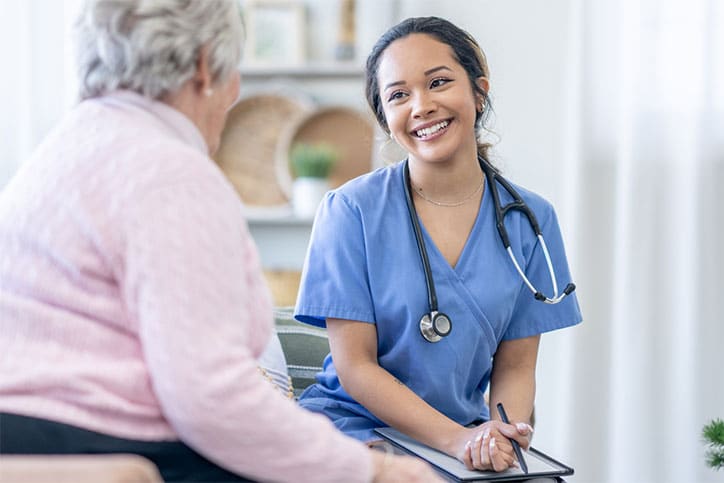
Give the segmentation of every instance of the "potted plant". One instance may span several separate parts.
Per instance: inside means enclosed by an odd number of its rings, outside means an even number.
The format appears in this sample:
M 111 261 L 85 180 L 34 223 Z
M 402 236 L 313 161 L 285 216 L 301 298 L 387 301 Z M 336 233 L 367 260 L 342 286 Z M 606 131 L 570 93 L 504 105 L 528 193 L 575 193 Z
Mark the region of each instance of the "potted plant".
M 299 142 L 293 145 L 290 154 L 291 167 L 295 176 L 292 193 L 292 203 L 294 212 L 297 216 L 306 218 L 314 216 L 318 206 L 325 194 L 330 188 L 328 180 L 331 170 L 338 157 L 338 153 L 330 145 L 323 143 L 311 144 Z
M 703 427 L 702 433 L 707 449 L 707 465 L 716 470 L 724 468 L 724 420 L 719 419 L 715 419 Z

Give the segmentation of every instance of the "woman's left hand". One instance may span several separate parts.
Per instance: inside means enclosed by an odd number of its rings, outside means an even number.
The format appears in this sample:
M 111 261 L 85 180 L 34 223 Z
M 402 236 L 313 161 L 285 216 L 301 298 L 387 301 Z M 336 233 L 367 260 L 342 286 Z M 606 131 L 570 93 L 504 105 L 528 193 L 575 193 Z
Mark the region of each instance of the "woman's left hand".
M 489 421 L 477 427 L 472 432 L 475 436 L 467 442 L 463 461 L 468 469 L 492 469 L 497 472 L 503 471 L 513 466 L 518 466 L 513 448 L 510 439 L 515 439 L 523 449 L 527 449 L 532 435 L 532 428 L 525 423 L 507 424 L 500 421 Z

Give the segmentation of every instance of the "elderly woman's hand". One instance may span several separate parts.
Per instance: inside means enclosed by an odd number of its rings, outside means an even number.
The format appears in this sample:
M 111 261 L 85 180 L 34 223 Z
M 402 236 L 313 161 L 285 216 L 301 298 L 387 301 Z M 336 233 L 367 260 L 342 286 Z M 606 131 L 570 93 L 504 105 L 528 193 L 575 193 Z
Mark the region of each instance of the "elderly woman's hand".
M 429 465 L 422 460 L 408 456 L 400 456 L 389 453 L 384 453 L 377 450 L 373 450 L 373 456 L 374 474 L 373 483 L 390 483 L 395 482 L 418 483 L 435 483 L 444 481 Z

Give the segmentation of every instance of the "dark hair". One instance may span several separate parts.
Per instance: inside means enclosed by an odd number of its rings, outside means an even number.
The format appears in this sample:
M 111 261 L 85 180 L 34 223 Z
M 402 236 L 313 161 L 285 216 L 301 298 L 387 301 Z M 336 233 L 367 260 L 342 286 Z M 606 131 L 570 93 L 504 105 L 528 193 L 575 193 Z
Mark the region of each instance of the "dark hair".
M 366 81 L 365 92 L 368 103 L 383 130 L 389 134 L 389 129 L 382 107 L 377 76 L 377 72 L 381 56 L 391 43 L 408 35 L 417 33 L 430 35 L 451 48 L 456 59 L 467 73 L 472 89 L 484 98 L 484 107 L 482 112 L 477 112 L 475 121 L 476 131 L 483 128 L 492 110 L 492 106 L 488 95 L 477 83 L 477 79 L 482 76 L 489 79 L 489 71 L 485 55 L 476 41 L 469 33 L 446 20 L 438 17 L 414 17 L 405 20 L 394 26 L 382 35 L 376 43 L 366 61 Z M 478 152 L 484 159 L 488 160 L 487 153 L 492 144 L 486 143 L 478 143 Z

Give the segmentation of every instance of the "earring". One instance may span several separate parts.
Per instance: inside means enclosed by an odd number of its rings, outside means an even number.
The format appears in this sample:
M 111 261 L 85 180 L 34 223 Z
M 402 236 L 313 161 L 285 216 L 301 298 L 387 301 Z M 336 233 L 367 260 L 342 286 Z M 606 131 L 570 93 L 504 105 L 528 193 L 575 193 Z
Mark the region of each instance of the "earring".
M 204 90 L 204 95 L 207 97 L 211 97 L 213 94 L 213 89 L 209 88 L 208 88 Z

